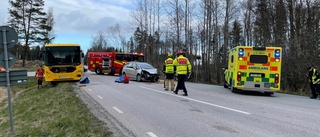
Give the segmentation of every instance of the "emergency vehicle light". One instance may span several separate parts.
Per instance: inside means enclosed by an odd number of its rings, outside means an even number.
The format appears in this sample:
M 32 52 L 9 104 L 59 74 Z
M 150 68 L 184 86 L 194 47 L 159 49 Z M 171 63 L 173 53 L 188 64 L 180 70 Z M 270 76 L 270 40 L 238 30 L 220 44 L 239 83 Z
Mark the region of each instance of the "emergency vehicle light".
M 237 80 L 240 81 L 241 81 L 241 72 L 238 72 L 237 75 Z
M 280 60 L 281 59 L 277 58 L 276 57 L 275 62 L 279 62 Z
M 280 58 L 280 50 L 278 48 L 276 51 L 275 49 L 275 54 L 273 55 L 277 58 Z
M 275 83 L 279 83 L 279 74 L 275 74 Z
M 243 57 L 239 57 L 238 60 L 242 61 L 243 59 Z
M 238 56 L 239 55 L 241 58 L 244 54 L 244 52 L 243 48 L 239 48 Z

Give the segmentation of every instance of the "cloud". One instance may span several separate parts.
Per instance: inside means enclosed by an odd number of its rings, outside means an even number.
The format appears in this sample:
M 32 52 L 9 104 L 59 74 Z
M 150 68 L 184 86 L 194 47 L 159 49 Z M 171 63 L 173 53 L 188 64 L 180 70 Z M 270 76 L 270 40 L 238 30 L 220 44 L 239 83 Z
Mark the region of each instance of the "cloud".
M 0 24 L 1 26 L 6 24 L 8 20 L 9 14 L 8 16 L 8 11 L 9 5 L 8 0 L 0 0 L 0 6 L 1 4 L 0 13 Z
M 56 38 L 53 42 L 60 43 L 78 43 L 84 45 L 87 49 L 92 37 L 99 32 L 106 32 L 108 27 L 113 26 L 117 23 L 121 26 L 127 27 L 131 18 L 129 13 L 133 5 L 131 0 L 46 0 L 44 8 L 47 13 L 48 8 L 53 8 L 54 20 L 55 21 L 54 28 L 54 33 L 56 34 Z M 8 21 L 9 16 L 8 9 L 10 6 L 7 0 L 0 0 L 0 25 L 5 25 Z
M 91 0 L 52 0 L 50 1 L 46 1 L 46 5 L 47 9 L 52 6 L 53 9 L 55 21 L 55 31 L 62 32 L 71 32 L 88 33 L 93 34 L 91 33 L 96 33 L 99 31 L 105 31 L 108 27 L 112 26 L 116 23 L 126 26 L 130 17 L 129 13 L 129 9 L 120 6 L 114 5 L 109 1 L 108 3 L 98 1 L 98 0 L 93 1 Z M 130 3 L 130 1 L 122 0 L 122 3 L 126 4 Z M 54 5 L 62 5 L 60 6 L 53 6 Z M 115 0 L 110 0 L 113 1 Z

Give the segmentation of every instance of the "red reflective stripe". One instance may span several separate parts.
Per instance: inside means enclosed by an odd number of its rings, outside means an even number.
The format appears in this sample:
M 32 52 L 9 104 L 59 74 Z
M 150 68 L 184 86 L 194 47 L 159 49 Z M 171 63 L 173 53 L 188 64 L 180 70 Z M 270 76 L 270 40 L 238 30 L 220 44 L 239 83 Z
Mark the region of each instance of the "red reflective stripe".
M 267 51 L 274 51 L 276 49 L 272 48 L 266 48 Z
M 183 58 L 179 58 L 181 59 L 178 59 L 178 63 L 181 64 L 187 64 L 187 59 Z
M 173 60 L 166 60 L 166 64 L 173 64 Z
M 275 66 L 269 68 L 271 69 L 269 70 L 274 71 L 278 71 L 278 67 L 273 67 Z
M 268 64 L 263 64 L 263 66 L 270 66 L 270 62 L 266 63 Z
M 247 65 L 252 66 L 255 64 L 251 63 L 250 62 L 250 61 L 247 61 Z
M 270 58 L 270 62 L 275 62 L 275 58 Z
M 240 64 L 239 69 L 247 69 L 246 65 L 241 65 Z

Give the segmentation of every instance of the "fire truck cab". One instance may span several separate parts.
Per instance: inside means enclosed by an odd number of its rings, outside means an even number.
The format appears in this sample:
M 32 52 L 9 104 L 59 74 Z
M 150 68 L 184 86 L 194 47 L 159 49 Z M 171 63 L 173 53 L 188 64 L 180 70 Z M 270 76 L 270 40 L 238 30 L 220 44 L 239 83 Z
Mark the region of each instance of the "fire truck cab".
M 135 53 L 115 52 L 88 52 L 88 70 L 97 74 L 102 74 L 107 73 L 108 75 L 121 74 L 122 74 L 122 69 L 125 64 L 129 61 L 136 61 L 143 62 L 144 60 L 144 55 L 141 53 Z

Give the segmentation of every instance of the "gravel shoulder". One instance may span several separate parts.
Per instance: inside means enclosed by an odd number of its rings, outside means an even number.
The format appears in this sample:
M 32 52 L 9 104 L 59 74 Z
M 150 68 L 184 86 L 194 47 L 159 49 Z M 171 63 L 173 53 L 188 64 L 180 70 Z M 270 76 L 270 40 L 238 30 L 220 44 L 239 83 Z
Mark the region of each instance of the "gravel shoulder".
M 87 94 L 85 90 L 80 87 L 80 83 L 79 85 L 78 83 L 73 85 L 74 89 L 74 90 L 77 95 L 89 109 L 92 114 L 100 121 L 104 123 L 103 125 L 107 128 L 106 129 L 113 133 L 112 136 L 115 137 L 133 137 L 135 136 L 120 123 L 107 111 L 98 103 L 88 94 Z

